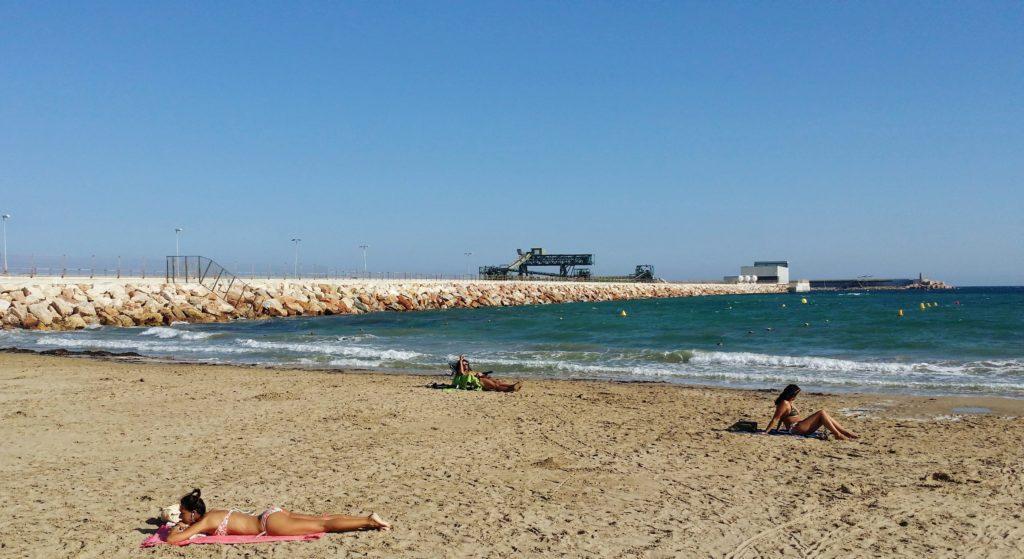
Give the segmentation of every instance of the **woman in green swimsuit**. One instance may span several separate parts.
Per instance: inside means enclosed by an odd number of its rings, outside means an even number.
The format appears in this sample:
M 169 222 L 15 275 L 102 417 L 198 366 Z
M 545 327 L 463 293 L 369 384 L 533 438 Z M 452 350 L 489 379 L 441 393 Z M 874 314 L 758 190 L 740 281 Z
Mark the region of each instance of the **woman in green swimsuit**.
M 801 389 L 796 384 L 791 384 L 786 387 L 775 401 L 776 408 L 774 415 L 765 429 L 765 433 L 770 432 L 773 426 L 785 426 L 792 434 L 805 435 L 813 433 L 823 426 L 827 428 L 837 440 L 856 439 L 860 437 L 839 424 L 825 409 L 818 411 L 801 420 L 798 410 L 793 403 Z
M 464 355 L 460 355 L 458 359 L 455 373 L 460 376 L 467 375 L 475 376 L 479 381 L 484 391 L 517 392 L 521 389 L 522 385 L 521 381 L 513 383 L 500 381 L 489 377 L 484 374 L 472 370 Z

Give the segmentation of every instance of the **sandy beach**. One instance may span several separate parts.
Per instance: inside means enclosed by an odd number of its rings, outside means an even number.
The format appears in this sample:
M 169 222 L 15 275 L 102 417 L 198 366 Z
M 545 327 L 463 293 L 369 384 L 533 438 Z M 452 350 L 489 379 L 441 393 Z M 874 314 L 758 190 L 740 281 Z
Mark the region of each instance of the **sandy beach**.
M 648 384 L 575 381 L 528 381 L 520 394 L 448 392 L 427 388 L 443 377 L 283 370 L 0 354 L 2 401 L 0 486 L 5 514 L 0 517 L 0 557 L 515 557 L 1019 557 L 1024 555 L 1024 451 L 1021 444 L 1024 402 L 1004 399 L 802 394 L 801 410 L 828 408 L 864 439 L 844 442 L 727 433 L 722 430 L 740 418 L 767 422 L 775 393 Z M 272 503 L 302 512 L 379 513 L 394 523 L 394 531 L 332 534 L 318 541 L 254 545 L 139 548 L 161 508 L 195 487 L 201 488 L 210 508 L 261 509 Z M 982 414 L 954 411 L 978 406 L 992 411 Z

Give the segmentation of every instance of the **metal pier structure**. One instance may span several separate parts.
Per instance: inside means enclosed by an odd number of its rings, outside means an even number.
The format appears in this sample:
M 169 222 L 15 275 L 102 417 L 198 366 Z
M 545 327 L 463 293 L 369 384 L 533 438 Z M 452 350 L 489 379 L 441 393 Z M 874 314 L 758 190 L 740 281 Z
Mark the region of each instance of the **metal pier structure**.
M 527 279 L 531 277 L 547 277 L 591 281 L 616 282 L 656 282 L 653 265 L 638 265 L 632 275 L 593 277 L 590 268 L 582 268 L 577 266 L 592 266 L 594 262 L 593 254 L 546 254 L 543 248 L 533 248 L 528 251 L 517 250 L 518 257 L 511 264 L 496 266 L 483 266 L 479 268 L 480 276 L 484 279 L 500 280 L 515 279 Z M 558 272 L 536 270 L 539 267 L 558 267 Z
M 569 278 L 591 278 L 590 268 L 577 268 L 577 266 L 593 266 L 593 254 L 545 254 L 544 248 L 531 248 L 528 252 L 517 248 L 518 258 L 510 264 L 501 266 L 483 266 L 479 268 L 480 276 L 486 279 L 507 279 L 513 275 L 521 278 L 531 276 L 539 276 Z M 541 271 L 530 268 L 558 267 L 558 272 Z

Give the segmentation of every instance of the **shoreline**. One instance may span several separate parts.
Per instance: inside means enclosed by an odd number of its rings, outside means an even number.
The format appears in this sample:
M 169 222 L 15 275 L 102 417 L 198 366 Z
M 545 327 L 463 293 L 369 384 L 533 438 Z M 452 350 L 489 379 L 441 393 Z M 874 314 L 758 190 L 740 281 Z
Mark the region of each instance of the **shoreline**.
M 38 350 L 10 346 L 0 348 L 0 354 L 25 354 L 52 357 L 173 365 L 209 367 L 235 367 L 245 369 L 278 370 L 338 374 L 364 374 L 394 376 L 449 378 L 449 374 L 440 368 L 435 372 L 418 369 L 366 369 L 346 367 L 329 367 L 315 366 L 301 367 L 290 364 L 233 363 L 192 361 L 170 357 L 149 356 L 135 352 L 114 352 L 103 350 L 71 350 L 62 348 Z M 1024 398 L 995 394 L 922 393 L 891 391 L 869 391 L 859 387 L 848 390 L 829 391 L 812 384 L 805 384 L 813 388 L 803 390 L 805 394 L 824 396 L 849 396 L 887 398 L 901 398 L 954 399 L 1020 402 L 1024 405 Z M 631 384 L 649 384 L 698 389 L 773 393 L 779 389 L 707 384 L 695 382 L 677 382 L 655 379 L 629 379 L 586 377 L 549 377 L 506 375 L 502 373 L 501 377 L 530 382 L 601 382 Z
M 12 443 L 0 450 L 0 493 L 13 496 L 0 538 L 3 553 L 27 557 L 152 555 L 137 548 L 159 510 L 199 486 L 210 507 L 255 509 L 274 504 L 302 512 L 378 513 L 396 524 L 394 532 L 336 534 L 317 541 L 231 548 L 203 546 L 155 552 L 212 559 L 226 552 L 259 557 L 331 557 L 346 554 L 374 557 L 503 556 L 756 556 L 768 549 L 791 555 L 811 543 L 822 557 L 877 555 L 951 557 L 982 549 L 989 555 L 1013 555 L 1022 551 L 1018 504 L 1024 496 L 1024 474 L 1012 466 L 1024 460 L 1019 441 L 1024 401 L 980 402 L 1008 407 L 991 413 L 944 417 L 964 399 L 902 396 L 870 416 L 846 416 L 837 410 L 871 407 L 881 400 L 873 396 L 803 394 L 800 403 L 805 410 L 825 408 L 864 439 L 846 442 L 729 433 L 722 430 L 741 418 L 767 422 L 775 392 L 600 381 L 529 380 L 516 394 L 431 391 L 427 376 L 194 365 L 1 353 L 0 362 L 1 436 Z

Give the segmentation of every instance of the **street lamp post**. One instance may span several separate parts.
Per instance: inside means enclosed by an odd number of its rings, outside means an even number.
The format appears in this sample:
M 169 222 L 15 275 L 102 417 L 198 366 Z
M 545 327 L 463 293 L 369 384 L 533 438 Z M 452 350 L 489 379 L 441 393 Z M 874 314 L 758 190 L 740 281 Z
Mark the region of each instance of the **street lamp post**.
M 183 231 L 183 229 L 179 227 L 175 229 L 175 235 L 176 251 L 175 256 L 178 257 L 179 255 L 179 233 Z
M 364 272 L 364 276 L 367 272 L 367 261 L 366 252 L 369 247 L 369 245 L 359 245 L 363 252 Z
M 12 216 L 9 214 L 2 214 L 3 229 L 3 274 L 6 275 L 8 274 L 8 268 L 6 234 L 6 221 Z
M 300 238 L 292 238 L 291 241 L 295 244 L 294 259 L 294 277 L 298 278 L 297 268 L 298 262 L 298 244 L 303 240 Z
M 472 252 L 463 252 L 466 257 L 466 272 L 467 276 L 470 275 L 470 262 L 469 258 L 472 254 Z

